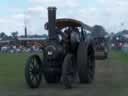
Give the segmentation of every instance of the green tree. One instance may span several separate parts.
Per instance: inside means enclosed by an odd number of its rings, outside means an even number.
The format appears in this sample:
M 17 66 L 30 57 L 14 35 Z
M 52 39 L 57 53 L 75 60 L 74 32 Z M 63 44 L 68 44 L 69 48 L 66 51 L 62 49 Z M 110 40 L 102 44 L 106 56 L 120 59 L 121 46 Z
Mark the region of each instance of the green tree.
M 93 36 L 103 36 L 107 35 L 107 33 L 104 27 L 100 25 L 95 25 L 93 28 L 93 33 L 92 31 Z
M 17 38 L 18 36 L 18 32 L 16 31 L 17 32 L 12 32 L 11 34 L 13 38 Z
M 0 38 L 4 39 L 4 38 L 8 37 L 7 36 L 5 32 L 1 32 L 0 34 Z

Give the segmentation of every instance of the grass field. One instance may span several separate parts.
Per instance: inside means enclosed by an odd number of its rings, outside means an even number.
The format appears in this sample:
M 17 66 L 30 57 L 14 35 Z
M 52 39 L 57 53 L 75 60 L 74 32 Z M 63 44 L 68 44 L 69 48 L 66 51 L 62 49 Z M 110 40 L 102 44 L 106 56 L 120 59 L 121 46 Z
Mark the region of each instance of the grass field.
M 74 90 L 67 91 L 60 87 L 60 85 L 58 86 L 52 85 L 48 87 L 46 83 L 39 88 L 35 90 L 30 90 L 32 89 L 28 88 L 26 82 L 25 84 L 24 71 L 24 65 L 29 55 L 27 54 L 0 54 L 0 96 L 54 96 L 52 95 L 59 96 L 84 96 L 85 94 L 88 96 L 128 96 L 128 85 L 127 83 L 128 79 L 127 72 L 128 74 L 127 68 L 128 70 L 128 60 L 127 55 L 124 54 L 124 53 L 113 51 L 110 59 L 108 60 L 103 61 L 99 61 L 97 62 L 96 75 L 96 81 L 91 85 L 82 85 L 77 88 L 72 89 Z
M 112 51 L 112 59 L 115 59 L 120 61 L 124 63 L 128 63 L 128 54 L 126 53 L 124 53 L 120 51 Z
M 12 88 L 10 89 L 16 88 L 16 85 L 19 84 L 24 81 L 24 66 L 25 62 L 27 59 L 28 55 L 26 54 L 0 54 L 0 86 L 2 86 L 2 88 Z
M 15 88 L 17 87 L 12 87 L 10 86 L 15 86 L 22 83 L 19 82 L 22 82 L 23 83 L 25 79 L 24 78 L 24 66 L 25 62 L 27 59 L 29 55 L 24 53 L 25 54 L 0 54 L 0 86 L 11 88 Z M 113 51 L 112 54 L 112 59 L 119 60 L 124 63 L 128 63 L 128 55 L 125 54 L 121 52 L 115 51 Z

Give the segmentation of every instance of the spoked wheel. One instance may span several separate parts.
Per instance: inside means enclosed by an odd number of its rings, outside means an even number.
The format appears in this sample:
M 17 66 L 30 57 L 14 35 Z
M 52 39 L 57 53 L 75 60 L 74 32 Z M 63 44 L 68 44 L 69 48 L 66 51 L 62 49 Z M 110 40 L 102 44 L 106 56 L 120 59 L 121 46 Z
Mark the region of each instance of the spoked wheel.
M 40 84 L 42 79 L 41 68 L 41 62 L 40 58 L 36 55 L 31 55 L 33 56 L 30 56 L 25 66 L 25 78 L 27 83 L 30 88 L 38 88 Z

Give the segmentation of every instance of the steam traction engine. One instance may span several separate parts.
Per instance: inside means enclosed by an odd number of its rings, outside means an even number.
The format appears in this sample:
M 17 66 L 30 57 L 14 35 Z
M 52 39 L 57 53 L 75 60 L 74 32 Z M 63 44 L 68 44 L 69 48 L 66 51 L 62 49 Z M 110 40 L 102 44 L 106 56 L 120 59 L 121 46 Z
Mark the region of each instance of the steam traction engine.
M 49 7 L 48 10 L 48 21 L 45 25 L 45 29 L 48 30 L 48 37 L 49 37 L 45 46 L 42 46 L 42 51 L 43 57 L 38 56 L 40 55 L 35 54 L 30 56 L 25 66 L 25 78 L 27 83 L 31 88 L 35 88 L 39 87 L 40 84 L 42 79 L 42 75 L 47 83 L 58 83 L 61 81 L 66 88 L 72 88 L 72 85 L 75 77 L 78 76 L 79 78 L 80 83 L 90 83 L 93 81 L 95 72 L 95 54 L 93 44 L 93 39 L 91 39 L 91 37 L 86 34 L 86 31 L 90 31 L 90 27 L 83 23 L 79 21 L 72 19 L 65 18 L 57 19 L 56 18 L 56 8 L 54 7 Z

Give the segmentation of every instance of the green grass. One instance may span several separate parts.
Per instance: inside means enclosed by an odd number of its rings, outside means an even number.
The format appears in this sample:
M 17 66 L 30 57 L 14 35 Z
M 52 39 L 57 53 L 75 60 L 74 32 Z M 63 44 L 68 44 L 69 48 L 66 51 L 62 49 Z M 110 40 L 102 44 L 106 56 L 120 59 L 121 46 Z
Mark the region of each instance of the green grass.
M 112 59 L 120 61 L 124 63 L 128 63 L 128 54 L 126 53 L 124 53 L 120 51 L 112 51 Z
M 14 88 L 11 86 L 17 86 L 17 84 L 22 84 L 23 81 L 24 83 L 24 66 L 26 59 L 27 61 L 28 54 L 0 54 L 0 85 L 3 89 L 4 87 L 7 88 Z
M 26 90 L 25 87 L 26 86 L 28 85 L 25 83 L 24 72 L 24 64 L 25 64 L 27 59 L 29 55 L 27 54 L 0 54 L 0 91 L 1 89 L 6 90 L 11 90 L 15 91 Z M 128 63 L 128 55 L 125 54 L 121 52 L 116 51 L 112 51 L 112 59 L 120 61 L 126 63 Z
M 23 84 L 24 80 L 25 82 L 24 75 L 24 64 L 25 64 L 27 59 L 29 55 L 27 54 L 0 54 L 0 85 L 5 87 L 12 86 L 19 84 Z M 120 61 L 124 63 L 128 63 L 128 54 L 125 54 L 121 52 L 117 51 L 112 51 L 112 59 Z

